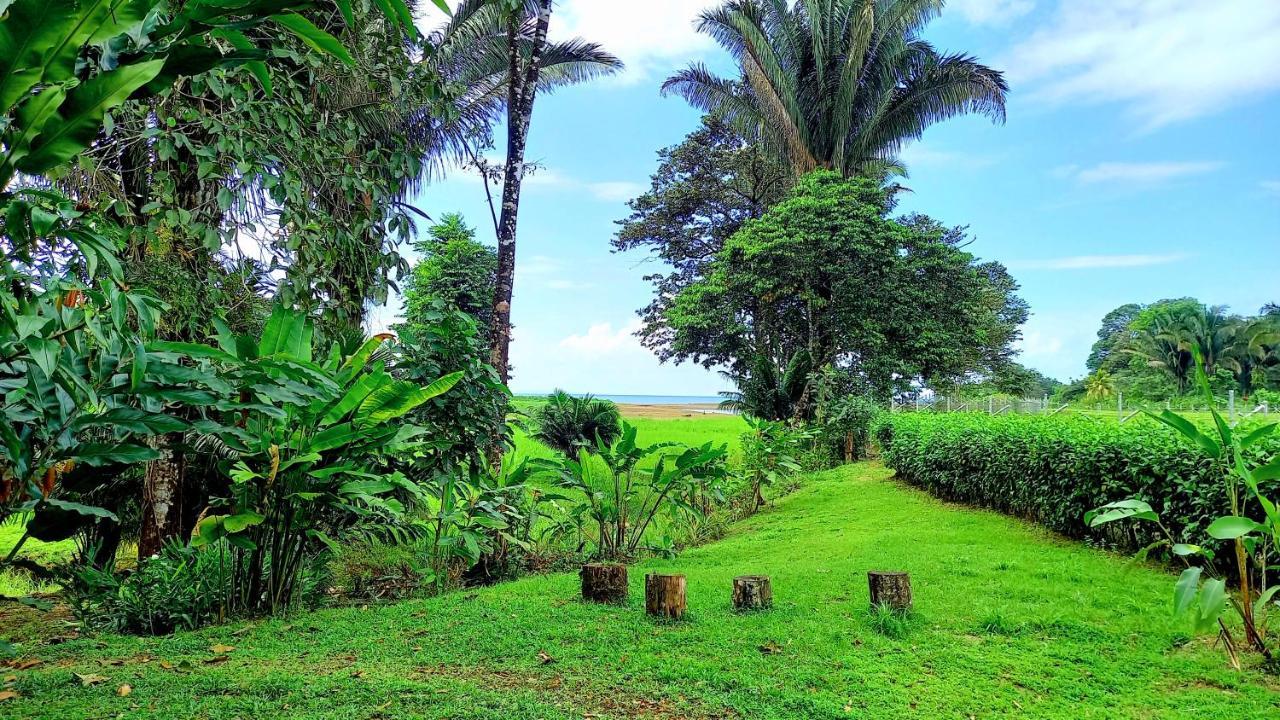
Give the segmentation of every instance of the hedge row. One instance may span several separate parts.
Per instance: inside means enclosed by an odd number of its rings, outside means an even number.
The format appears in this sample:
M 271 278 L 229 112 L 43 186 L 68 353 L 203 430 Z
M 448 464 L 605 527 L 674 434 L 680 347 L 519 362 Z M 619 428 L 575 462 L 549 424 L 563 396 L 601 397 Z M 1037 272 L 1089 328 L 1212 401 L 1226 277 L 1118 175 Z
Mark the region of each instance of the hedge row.
M 1205 455 L 1160 423 L 1144 418 L 1125 423 L 1081 417 L 900 414 L 882 415 L 875 432 L 887 464 L 905 480 L 941 498 L 984 507 L 1037 522 L 1063 534 L 1126 550 L 1140 549 L 1161 537 L 1150 523 L 1120 522 L 1093 529 L 1084 524 L 1083 514 L 1106 503 L 1135 497 L 1149 502 L 1179 541 L 1205 543 L 1203 528 L 1226 511 L 1225 491 L 1220 473 Z M 1273 439 L 1255 449 L 1260 457 L 1280 455 L 1280 440 Z

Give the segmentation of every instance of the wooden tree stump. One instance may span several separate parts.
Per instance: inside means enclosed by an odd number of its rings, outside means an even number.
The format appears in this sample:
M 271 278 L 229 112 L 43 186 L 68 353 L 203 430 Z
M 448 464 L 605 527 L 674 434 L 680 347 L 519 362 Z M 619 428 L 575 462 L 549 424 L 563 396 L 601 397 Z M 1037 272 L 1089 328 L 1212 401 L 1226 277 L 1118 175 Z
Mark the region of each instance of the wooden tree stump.
M 681 574 L 647 574 L 645 578 L 645 596 L 646 612 L 650 615 L 675 619 L 681 619 L 686 613 L 686 577 Z
M 911 610 L 913 603 L 912 589 L 909 574 L 905 572 L 893 572 L 869 571 L 868 578 L 871 605 L 885 607 L 895 611 L 903 612 Z
M 742 610 L 767 609 L 772 607 L 772 591 L 769 577 L 762 575 L 737 576 L 733 581 L 733 587 L 732 598 L 735 609 Z
M 584 564 L 581 570 L 581 593 L 584 600 L 598 603 L 625 604 L 628 597 L 628 580 L 627 567 L 621 564 L 607 563 Z

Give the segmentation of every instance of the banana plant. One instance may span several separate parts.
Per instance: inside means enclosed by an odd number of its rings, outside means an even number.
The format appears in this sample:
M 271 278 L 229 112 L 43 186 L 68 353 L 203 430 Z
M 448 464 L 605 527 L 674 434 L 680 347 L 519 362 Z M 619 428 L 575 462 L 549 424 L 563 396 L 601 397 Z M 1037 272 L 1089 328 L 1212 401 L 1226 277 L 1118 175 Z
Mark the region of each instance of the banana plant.
M 1154 545 L 1167 546 L 1172 554 L 1183 559 L 1187 565 L 1175 585 L 1173 607 L 1175 614 L 1191 613 L 1198 632 L 1216 627 L 1234 666 L 1240 667 L 1236 643 L 1223 618 L 1234 610 L 1241 620 L 1246 644 L 1270 660 L 1273 654 L 1267 636 L 1268 617 L 1277 600 L 1280 585 L 1267 586 L 1269 572 L 1265 558 L 1280 555 L 1280 514 L 1276 500 L 1266 495 L 1280 478 L 1280 458 L 1260 463 L 1248 451 L 1277 431 L 1278 423 L 1267 423 L 1243 433 L 1229 424 L 1214 407 L 1202 356 L 1193 346 L 1197 384 L 1210 409 L 1213 425 L 1207 433 L 1191 421 L 1169 410 L 1149 415 L 1182 435 L 1221 469 L 1229 514 L 1219 517 L 1204 529 L 1211 539 L 1230 543 L 1236 578 L 1235 594 L 1229 590 L 1226 579 L 1217 575 L 1213 548 L 1182 542 L 1172 536 L 1149 503 L 1135 498 L 1112 503 L 1085 514 L 1085 520 L 1091 527 L 1126 519 L 1156 523 L 1166 537 Z
M 375 535 L 384 540 L 405 541 L 423 537 L 430 528 L 409 518 L 409 508 L 427 502 L 427 490 L 388 467 L 390 458 L 420 440 L 421 430 L 400 421 L 408 413 L 448 391 L 462 376 L 455 372 L 424 386 L 391 377 L 379 355 L 386 336 L 370 338 L 348 357 L 336 348 L 320 359 L 313 355 L 314 333 L 311 318 L 277 304 L 258 339 L 232 335 L 223 323 L 216 323 L 216 346 L 173 342 L 152 342 L 147 349 L 161 358 L 197 362 L 199 371 L 186 373 L 191 390 L 219 396 L 191 426 L 198 442 L 226 458 L 222 465 L 230 481 L 228 494 L 203 512 L 192 535 L 192 545 L 230 547 L 235 569 L 230 610 L 272 613 L 287 609 L 294 599 L 296 581 L 306 559 L 327 547 L 336 547 L 342 535 Z

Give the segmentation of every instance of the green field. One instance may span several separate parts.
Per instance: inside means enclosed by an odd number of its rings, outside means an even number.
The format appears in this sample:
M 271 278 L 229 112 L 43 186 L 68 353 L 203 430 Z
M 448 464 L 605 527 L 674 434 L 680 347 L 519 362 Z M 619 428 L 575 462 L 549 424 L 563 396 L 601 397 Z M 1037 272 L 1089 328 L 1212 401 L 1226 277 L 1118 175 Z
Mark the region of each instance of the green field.
M 865 463 L 813 476 L 802 489 L 737 527 L 722 542 L 631 568 L 631 603 L 621 609 L 578 602 L 576 576 L 554 574 L 425 600 L 333 610 L 157 638 L 94 637 L 30 651 L 43 664 L 15 673 L 19 698 L 0 704 L 2 717 L 259 718 L 756 718 L 1274 718 L 1280 714 L 1280 683 L 1255 669 L 1234 673 L 1206 639 L 1193 639 L 1167 613 L 1171 575 L 1061 539 L 1016 519 L 947 505 L 892 481 L 879 464 Z M 917 614 L 902 627 L 867 613 L 867 569 L 908 569 L 916 586 Z M 679 623 L 653 622 L 642 613 L 642 575 L 651 570 L 684 572 L 689 578 L 690 618 Z M 728 592 L 733 575 L 771 573 L 778 605 L 771 611 L 741 615 L 730 611 Z

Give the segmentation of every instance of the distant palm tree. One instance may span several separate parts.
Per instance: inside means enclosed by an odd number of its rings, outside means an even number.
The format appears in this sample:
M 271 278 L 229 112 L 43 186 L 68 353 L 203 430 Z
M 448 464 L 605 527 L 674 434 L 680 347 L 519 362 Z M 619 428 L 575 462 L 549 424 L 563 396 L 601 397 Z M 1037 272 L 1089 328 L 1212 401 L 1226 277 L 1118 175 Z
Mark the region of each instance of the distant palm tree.
M 732 0 L 702 14 L 699 26 L 739 62 L 740 78 L 723 78 L 697 63 L 666 80 L 662 91 L 680 95 L 697 107 L 721 117 L 750 137 L 758 137 L 801 174 L 822 167 L 850 175 L 899 168 L 898 152 L 932 124 L 961 114 L 978 113 L 1000 122 L 1004 121 L 1007 86 L 1002 74 L 964 54 L 944 54 L 919 37 L 922 29 L 941 12 L 944 0 Z
M 1115 391 L 1113 379 L 1111 375 L 1105 370 L 1098 370 L 1094 374 L 1089 376 L 1085 381 L 1085 397 L 1087 401 L 1096 402 L 1108 399 L 1114 395 Z
M 580 397 L 572 396 L 561 390 L 556 390 L 533 414 L 535 429 L 531 436 L 549 447 L 562 453 L 571 458 L 576 458 L 580 450 L 595 452 L 598 441 L 610 446 L 621 435 L 621 419 L 617 405 L 611 401 L 587 395 Z
M 1149 367 L 1163 370 L 1175 381 L 1179 394 L 1186 393 L 1194 368 L 1194 359 L 1187 341 L 1185 317 L 1163 310 L 1156 314 L 1148 325 L 1140 330 L 1121 351 L 1143 359 Z

